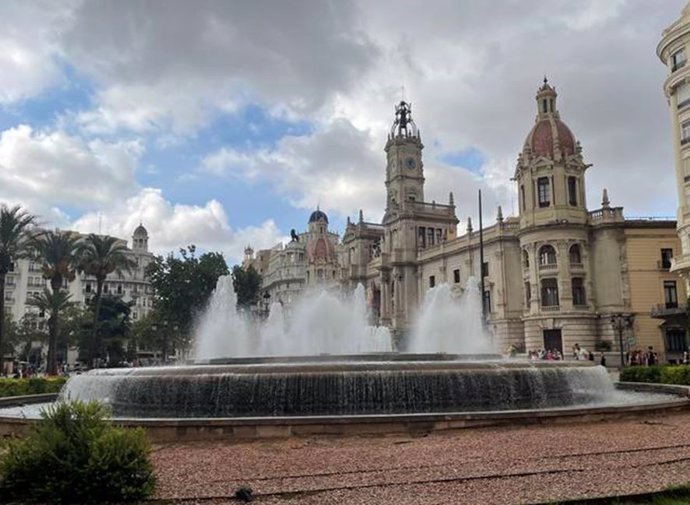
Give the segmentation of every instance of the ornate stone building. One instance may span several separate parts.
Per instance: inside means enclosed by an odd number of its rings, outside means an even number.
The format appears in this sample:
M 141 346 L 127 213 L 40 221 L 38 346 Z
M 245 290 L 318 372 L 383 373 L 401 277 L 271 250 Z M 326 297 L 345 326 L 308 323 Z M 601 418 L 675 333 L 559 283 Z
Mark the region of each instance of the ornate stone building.
M 668 358 L 677 358 L 684 347 L 684 329 L 675 323 L 652 318 L 667 310 L 676 310 L 686 291 L 669 270 L 671 259 L 679 253 L 680 245 L 674 232 L 675 222 L 646 219 L 625 220 L 622 207 L 613 207 L 604 188 L 600 207 L 589 211 L 586 200 L 586 172 L 591 166 L 585 160 L 582 147 L 559 113 L 556 89 L 545 80 L 536 95 L 536 116 L 517 161 L 514 177 L 519 204 L 518 215 L 504 218 L 499 206 L 495 222 L 483 230 L 484 261 L 481 265 L 479 232 L 468 219 L 464 234 L 457 233 L 458 220 L 452 192 L 445 203 L 426 201 L 422 137 L 413 120 L 411 106 L 403 101 L 396 106 L 395 118 L 384 148 L 386 155 L 385 177 L 386 197 L 385 213 L 381 223 L 366 222 L 361 210 L 357 222 L 348 221 L 341 241 L 337 246 L 337 260 L 332 259 L 330 248 L 310 246 L 318 235 L 326 233 L 327 218 L 320 220 L 321 226 L 311 230 L 315 212 L 310 219 L 311 236 L 299 235 L 299 241 L 273 249 L 267 262 L 252 254 L 250 261 L 259 268 L 266 263 L 265 287 L 274 298 L 278 292 L 276 275 L 291 284 L 297 278 L 314 278 L 314 268 L 322 268 L 326 276 L 334 274 L 343 289 L 352 290 L 359 282 L 365 286 L 374 320 L 393 329 L 403 349 L 406 333 L 427 290 L 444 282 L 460 293 L 470 277 L 485 280 L 484 302 L 488 326 L 499 349 L 513 344 L 523 349 L 557 348 L 567 353 L 575 343 L 592 350 L 606 342 L 616 351 L 619 338 L 611 323 L 612 315 L 632 316 L 633 325 L 621 330 L 625 348 L 653 346 Z M 303 251 L 303 277 L 280 273 L 279 265 L 290 265 L 291 249 Z M 311 267 L 317 248 L 327 260 Z

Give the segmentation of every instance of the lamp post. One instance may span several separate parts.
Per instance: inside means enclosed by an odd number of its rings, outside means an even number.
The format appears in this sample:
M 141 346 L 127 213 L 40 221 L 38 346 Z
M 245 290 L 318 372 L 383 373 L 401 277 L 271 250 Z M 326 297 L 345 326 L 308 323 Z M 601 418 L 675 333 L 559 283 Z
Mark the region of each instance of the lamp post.
M 621 368 L 625 368 L 625 360 L 623 346 L 623 331 L 632 328 L 634 321 L 634 315 L 618 313 L 611 315 L 610 319 L 613 329 L 618 332 L 619 349 L 620 351 Z
M 263 295 L 264 306 L 263 309 L 264 317 L 268 317 L 270 310 L 270 302 L 271 296 L 270 294 L 267 290 Z

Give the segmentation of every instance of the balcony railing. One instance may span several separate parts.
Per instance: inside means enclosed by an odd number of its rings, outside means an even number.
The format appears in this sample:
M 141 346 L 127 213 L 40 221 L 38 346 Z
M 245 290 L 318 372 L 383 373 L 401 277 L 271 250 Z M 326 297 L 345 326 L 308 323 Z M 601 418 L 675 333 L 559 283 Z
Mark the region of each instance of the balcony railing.
M 558 264 L 556 263 L 548 263 L 544 264 L 540 264 L 539 266 L 539 270 L 541 271 L 548 270 L 557 270 L 558 268 Z
M 558 305 L 551 305 L 543 306 L 542 304 L 541 309 L 541 311 L 544 312 L 557 312 L 560 310 L 560 306 Z
M 674 316 L 679 316 L 685 314 L 687 311 L 687 307 L 685 304 L 681 304 L 671 302 L 667 303 L 654 305 L 651 309 L 650 313 L 651 317 L 658 318 L 662 318 Z

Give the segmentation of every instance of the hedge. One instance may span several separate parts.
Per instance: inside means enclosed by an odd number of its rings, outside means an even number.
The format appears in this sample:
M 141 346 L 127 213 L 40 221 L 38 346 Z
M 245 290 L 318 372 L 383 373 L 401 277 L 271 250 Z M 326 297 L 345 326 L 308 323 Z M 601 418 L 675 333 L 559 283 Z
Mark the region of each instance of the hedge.
M 0 378 L 0 397 L 18 396 L 49 393 L 58 393 L 67 379 L 64 377 L 55 377 L 53 378 L 36 378 L 24 379 Z
M 690 385 L 690 366 L 678 365 L 657 366 L 637 366 L 627 367 L 622 370 L 620 376 L 620 381 L 629 382 L 660 383 L 667 384 Z

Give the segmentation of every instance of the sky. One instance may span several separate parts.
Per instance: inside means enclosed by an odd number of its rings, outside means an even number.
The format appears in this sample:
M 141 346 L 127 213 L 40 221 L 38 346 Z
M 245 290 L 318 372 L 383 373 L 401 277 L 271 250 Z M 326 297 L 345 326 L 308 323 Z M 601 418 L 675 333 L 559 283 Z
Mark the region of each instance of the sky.
M 663 29 L 677 19 L 686 0 L 427 0 L 306 0 L 297 1 L 155 0 L 128 3 L 115 0 L 6 0 L 0 6 L 0 203 L 23 205 L 47 226 L 128 237 L 141 221 L 148 230 L 153 251 L 163 254 L 194 243 L 203 250 L 222 251 L 230 262 L 240 261 L 245 245 L 266 249 L 285 239 L 291 229 L 305 230 L 309 214 L 318 206 L 329 215 L 332 230 L 342 233 L 345 221 L 363 209 L 365 221 L 380 221 L 385 206 L 385 143 L 394 115 L 394 103 L 407 99 L 425 146 L 426 199 L 445 203 L 453 190 L 462 230 L 467 216 L 476 216 L 477 189 L 482 189 L 486 219 L 490 222 L 500 204 L 505 215 L 515 214 L 514 164 L 536 116 L 535 94 L 545 74 L 557 89 L 560 115 L 581 143 L 587 164 L 587 199 L 590 210 L 600 207 L 602 188 L 608 188 L 612 206 L 624 206 L 626 216 L 674 216 L 677 207 L 669 110 L 661 88 L 667 71 L 654 53 Z

